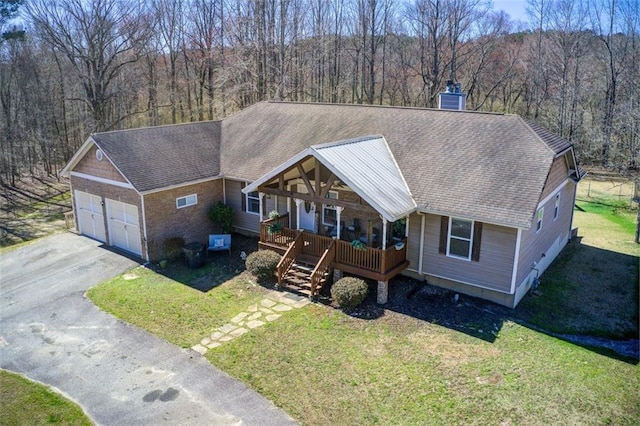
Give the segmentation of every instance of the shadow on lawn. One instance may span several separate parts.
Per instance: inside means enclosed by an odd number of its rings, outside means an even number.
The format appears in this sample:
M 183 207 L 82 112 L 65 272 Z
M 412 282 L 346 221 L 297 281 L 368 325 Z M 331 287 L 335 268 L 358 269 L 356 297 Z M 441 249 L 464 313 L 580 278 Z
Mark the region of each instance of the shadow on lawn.
M 245 270 L 245 264 L 241 256 L 242 251 L 248 254 L 257 250 L 258 238 L 245 236 L 238 234 L 232 234 L 231 253 L 226 251 L 214 252 L 205 255 L 204 263 L 201 267 L 193 269 L 189 268 L 184 258 L 168 264 L 167 268 L 159 268 L 158 265 L 151 265 L 156 272 L 169 278 L 202 292 L 207 292 L 238 275 Z
M 489 342 L 495 341 L 505 321 L 512 321 L 534 330 L 565 340 L 610 357 L 634 364 L 638 364 L 638 257 L 628 255 L 581 244 L 579 239 L 575 239 L 564 250 L 542 277 L 540 287 L 526 295 L 516 309 L 511 309 L 480 299 L 460 294 L 456 301 L 454 292 L 399 276 L 390 283 L 390 301 L 384 308 L 456 330 Z M 370 297 L 357 316 L 372 319 L 384 314 L 384 310 L 375 306 L 375 298 Z

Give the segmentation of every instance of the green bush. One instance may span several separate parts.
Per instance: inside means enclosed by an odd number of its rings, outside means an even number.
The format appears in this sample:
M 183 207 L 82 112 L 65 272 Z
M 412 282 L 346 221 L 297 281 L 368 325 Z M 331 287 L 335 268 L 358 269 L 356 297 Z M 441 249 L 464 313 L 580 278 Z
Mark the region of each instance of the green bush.
M 185 244 L 184 238 L 180 237 L 172 237 L 164 240 L 164 254 L 166 258 L 171 261 L 177 260 L 182 256 L 183 252 L 183 248 Z
M 233 228 L 233 209 L 229 206 L 220 201 L 218 201 L 214 206 L 209 209 L 208 214 L 209 219 L 216 225 L 220 227 L 223 233 L 231 233 Z
M 248 271 L 258 278 L 263 278 L 265 279 L 274 277 L 278 264 L 282 258 L 277 252 L 270 250 L 260 250 L 250 254 L 246 259 L 246 267 Z
M 346 277 L 337 281 L 331 288 L 331 294 L 332 298 L 345 312 L 349 312 L 355 309 L 363 302 L 367 295 L 368 291 L 368 287 L 365 281 L 359 278 L 351 277 Z

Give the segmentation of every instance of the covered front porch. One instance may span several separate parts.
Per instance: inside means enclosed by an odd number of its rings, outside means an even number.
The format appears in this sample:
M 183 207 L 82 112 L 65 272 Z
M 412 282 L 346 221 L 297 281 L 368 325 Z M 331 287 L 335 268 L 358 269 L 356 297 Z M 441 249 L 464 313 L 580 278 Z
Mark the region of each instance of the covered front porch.
M 315 265 L 311 271 L 308 293 L 314 297 L 322 286 L 322 280 L 325 274 L 331 270 L 335 270 L 382 282 L 386 282 L 393 277 L 408 267 L 406 238 L 402 238 L 390 247 L 386 248 L 377 248 L 359 244 L 302 230 L 287 227 L 290 215 L 286 214 L 277 218 L 265 220 L 261 223 L 259 248 L 264 249 L 273 249 L 284 256 L 278 267 L 278 279 L 279 285 L 284 285 L 287 274 L 296 262 L 301 261 L 306 264 Z M 303 286 L 299 286 L 305 292 Z
M 311 147 L 245 188 L 243 192 L 254 199 L 259 206 L 260 224 L 260 248 L 276 250 L 283 255 L 277 271 L 279 285 L 295 287 L 313 298 L 332 274 L 338 278 L 343 272 L 378 281 L 378 302 L 386 303 L 389 280 L 409 266 L 407 259 L 406 219 L 416 206 L 411 196 L 383 137 L 373 136 Z M 275 198 L 276 211 L 265 212 L 265 197 Z

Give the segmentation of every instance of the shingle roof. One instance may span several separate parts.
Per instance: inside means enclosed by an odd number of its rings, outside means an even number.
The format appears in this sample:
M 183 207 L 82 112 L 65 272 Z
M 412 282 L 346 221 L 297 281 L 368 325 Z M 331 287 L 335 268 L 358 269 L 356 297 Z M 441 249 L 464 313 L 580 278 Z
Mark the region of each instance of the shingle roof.
M 91 135 L 92 139 L 136 189 L 139 193 L 214 177 L 220 174 L 220 121 L 215 121 L 204 122 L 98 133 Z
M 529 228 L 556 150 L 543 136 L 518 116 L 455 111 L 386 107 L 359 106 L 339 104 L 307 104 L 270 102 L 257 104 L 223 120 L 222 127 L 221 163 L 223 175 L 255 180 L 280 164 L 286 159 L 312 145 L 331 141 L 344 140 L 370 134 L 379 134 L 384 136 L 420 211 L 438 213 L 523 228 Z
M 526 122 L 537 135 L 557 154 L 562 152 L 566 150 L 572 146 L 572 144 L 566 140 L 533 122 L 527 120 Z
M 270 180 L 274 176 L 310 156 L 315 157 L 386 219 L 393 222 L 406 216 L 414 211 L 416 206 L 408 187 L 383 136 L 376 135 L 352 139 L 314 146 L 304 150 L 255 181 L 242 191 L 247 192 L 257 191 L 259 185 Z

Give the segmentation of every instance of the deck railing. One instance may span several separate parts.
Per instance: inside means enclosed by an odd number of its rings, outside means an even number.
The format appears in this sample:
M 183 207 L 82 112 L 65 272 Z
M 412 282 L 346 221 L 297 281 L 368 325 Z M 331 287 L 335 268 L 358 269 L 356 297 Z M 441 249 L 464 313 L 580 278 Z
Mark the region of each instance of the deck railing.
M 407 251 L 406 238 L 396 245 L 392 245 L 385 250 L 369 247 L 362 249 L 354 247 L 350 242 L 335 239 L 303 231 L 294 230 L 284 227 L 276 233 L 268 233 L 268 227 L 272 222 L 267 220 L 261 224 L 261 242 L 267 242 L 287 249 L 282 261 L 284 268 L 281 272 L 280 264 L 278 271 L 279 280 L 284 275 L 296 257 L 303 254 L 318 259 L 323 258 L 328 248 L 333 244 L 332 265 L 345 265 L 360 270 L 370 272 L 374 276 L 384 275 L 406 262 Z M 276 220 L 285 220 L 282 216 Z
M 302 251 L 303 245 L 303 236 L 302 232 L 296 231 L 298 234 L 293 240 L 286 252 L 285 252 L 277 266 L 277 274 L 278 284 L 282 286 L 284 277 L 289 270 L 291 268 L 297 257 Z
M 336 240 L 332 240 L 320 259 L 317 264 L 312 273 L 310 278 L 311 292 L 312 297 L 316 295 L 322 279 L 324 275 L 330 268 L 333 262 L 335 257 L 336 247 Z
M 332 238 L 306 232 L 302 231 L 302 233 L 304 236 L 304 246 L 302 252 L 303 254 L 317 258 L 321 257 L 332 242 L 333 240 Z
M 260 225 L 260 241 L 263 242 L 270 243 L 282 246 L 288 246 L 296 237 L 299 231 L 288 228 L 289 214 L 287 213 L 277 218 L 264 220 Z

